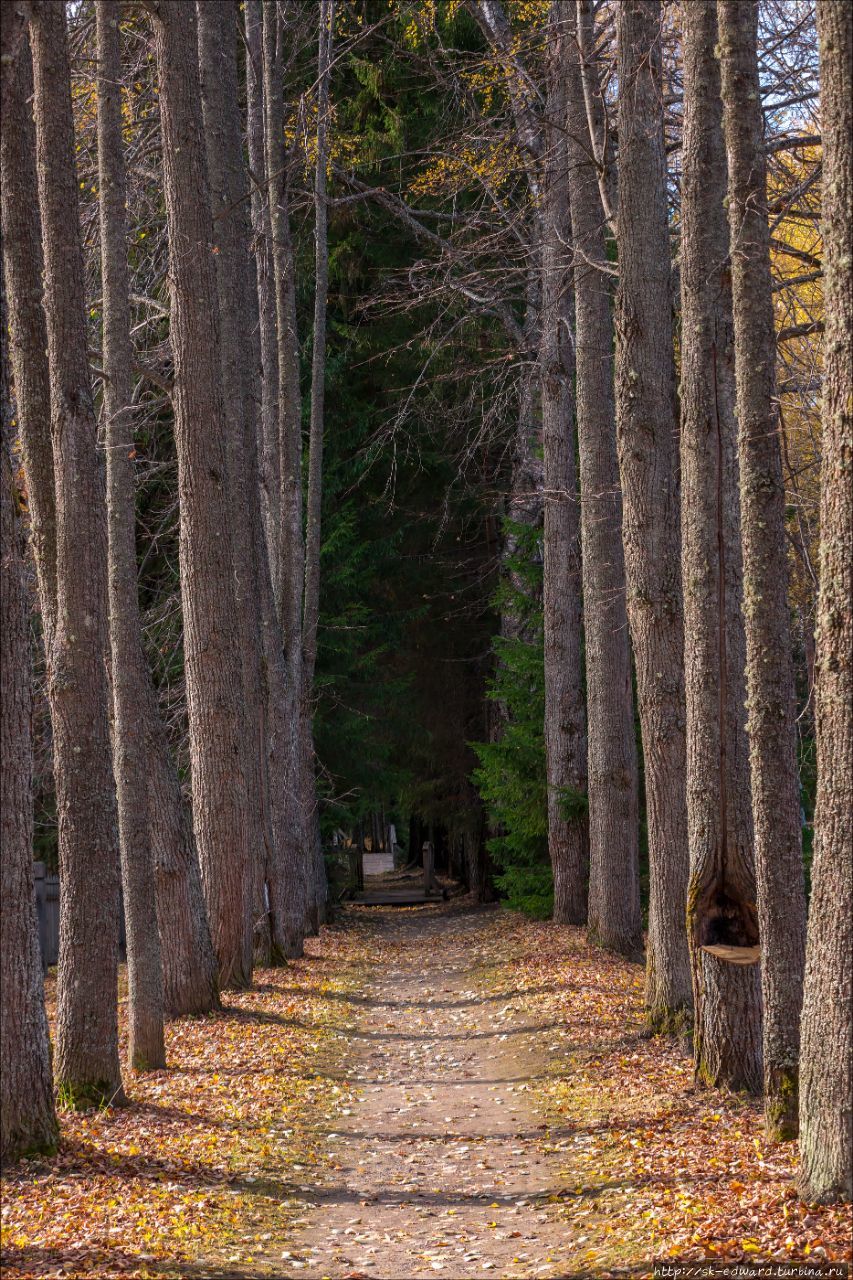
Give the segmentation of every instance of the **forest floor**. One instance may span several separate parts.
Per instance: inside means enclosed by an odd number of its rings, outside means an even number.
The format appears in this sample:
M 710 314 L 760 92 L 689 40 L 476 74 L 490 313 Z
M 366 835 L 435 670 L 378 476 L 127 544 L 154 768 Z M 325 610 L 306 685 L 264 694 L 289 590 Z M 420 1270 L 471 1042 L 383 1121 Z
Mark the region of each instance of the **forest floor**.
M 851 1210 L 801 1205 L 795 1196 L 793 1144 L 772 1148 L 764 1144 L 760 1108 L 745 1099 L 694 1089 L 690 1062 L 679 1044 L 642 1038 L 642 968 L 588 947 L 582 933 L 457 900 L 413 909 L 348 908 L 338 923 L 307 943 L 306 959 L 259 973 L 252 992 L 227 994 L 220 1014 L 170 1023 L 167 1045 L 170 1070 L 130 1081 L 131 1105 L 118 1111 L 62 1116 L 63 1139 L 57 1156 L 19 1162 L 3 1179 L 3 1273 L 8 1279 L 41 1276 L 418 1278 L 651 1275 L 652 1260 L 823 1261 L 850 1257 Z

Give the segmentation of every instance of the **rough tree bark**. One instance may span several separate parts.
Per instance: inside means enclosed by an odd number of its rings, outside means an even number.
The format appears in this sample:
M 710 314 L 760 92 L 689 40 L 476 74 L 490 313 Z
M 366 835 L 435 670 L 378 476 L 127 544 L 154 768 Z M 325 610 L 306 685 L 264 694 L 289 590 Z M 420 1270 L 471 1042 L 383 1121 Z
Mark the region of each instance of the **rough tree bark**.
M 175 431 L 178 459 L 181 572 L 194 825 L 211 930 L 222 987 L 242 987 L 251 983 L 252 951 L 250 863 L 240 742 L 242 681 L 237 636 L 232 527 L 235 517 L 227 477 L 226 419 L 221 382 L 220 339 L 209 190 L 199 82 L 195 7 L 152 0 L 163 141 L 163 167 L 170 254 L 171 335 L 175 367 Z
M 278 441 L 278 359 L 274 278 L 266 169 L 263 86 L 262 12 L 259 4 L 249 5 L 246 10 L 247 56 L 247 129 L 253 182 L 252 203 L 258 278 L 257 289 L 249 289 L 249 326 L 255 335 L 251 357 L 263 380 L 260 422 L 253 397 L 252 428 L 255 433 L 254 447 L 247 435 L 247 481 L 250 492 L 260 492 L 264 503 L 263 518 L 253 509 L 251 525 L 258 591 L 257 605 L 264 657 L 263 705 L 266 721 L 267 768 L 274 855 L 266 860 L 265 876 L 273 957 L 277 960 L 302 956 L 307 917 L 305 873 L 301 843 L 295 837 L 288 791 L 292 754 L 292 698 L 288 685 L 282 633 L 275 600 L 275 561 L 280 539 L 280 463 Z M 261 471 L 274 478 L 265 483 Z
M 262 640 L 258 604 L 260 569 L 255 554 L 259 545 L 252 526 L 260 519 L 260 491 L 250 487 L 249 476 L 257 478 L 257 428 L 254 347 L 248 318 L 256 310 L 251 293 L 255 286 L 253 265 L 249 253 L 248 176 L 243 158 L 237 76 L 237 12 L 234 4 L 212 4 L 197 3 L 200 77 L 215 236 L 224 404 L 230 428 L 227 434 L 229 485 L 236 517 L 232 522 L 235 589 L 243 690 L 241 743 L 243 775 L 246 783 L 246 815 L 253 894 L 253 943 L 255 963 L 269 965 L 272 955 L 269 913 L 265 897 L 266 867 L 277 862 L 270 802 L 262 662 Z
M 718 40 L 716 0 L 701 0 L 685 7 L 683 18 L 684 107 L 681 222 L 681 395 L 682 565 L 685 613 L 685 672 L 687 719 L 687 797 L 690 868 L 687 914 L 694 990 L 694 1055 L 697 1078 L 707 1085 L 761 1092 L 762 1082 L 760 971 L 757 964 L 737 965 L 701 949 L 706 944 L 753 946 L 758 938 L 749 763 L 744 708 L 746 694 L 731 279 L 725 198 L 727 189 L 719 63 L 713 52 Z
M 56 529 L 52 447 L 49 432 L 50 408 L 46 329 L 42 301 L 42 253 L 38 222 L 31 215 L 38 202 L 32 115 L 28 105 L 33 86 L 28 42 L 19 59 L 0 137 L 2 152 L 2 199 L 7 277 L 10 282 L 10 331 L 19 435 L 22 445 L 43 634 L 48 652 L 56 617 Z M 150 826 L 157 873 L 157 912 L 159 921 L 166 1011 L 173 1015 L 207 1012 L 218 1004 L 215 961 L 210 938 L 191 823 L 167 742 L 149 675 L 146 681 Z
M 129 1004 L 129 1062 L 136 1071 L 164 1068 L 163 986 L 149 817 L 147 746 L 144 722 L 148 673 L 141 639 L 136 562 L 133 388 L 126 222 L 126 186 L 122 136 L 119 7 L 117 0 L 100 0 L 96 7 L 99 195 L 103 313 L 104 408 L 106 423 L 107 496 L 109 560 L 108 575 L 113 704 L 113 759 L 116 784 L 126 927 Z
M 327 191 L 329 88 L 335 0 L 320 0 L 319 17 L 318 88 L 314 201 L 315 221 L 315 288 L 311 387 L 308 485 L 306 507 L 306 540 L 303 639 L 303 699 L 310 701 L 316 662 L 319 601 L 323 446 L 325 390 L 326 328 L 328 289 L 328 224 Z
M 14 1160 L 22 1154 L 49 1151 L 55 1147 L 58 1135 L 55 1111 L 41 959 L 37 929 L 33 872 L 33 843 L 30 636 L 24 577 L 24 550 L 20 516 L 9 451 L 12 430 L 5 288 L 0 280 L 0 406 L 2 410 L 2 438 L 0 442 L 0 751 L 3 803 L 0 812 L 0 1030 L 0 1161 Z M 7 80 L 18 72 L 13 62 L 2 69 L 2 102 L 5 116 Z
M 748 712 L 764 1019 L 763 1045 L 766 1124 L 771 1137 L 794 1137 L 798 1121 L 797 1083 L 805 937 L 805 903 L 801 840 L 799 789 L 795 747 L 795 709 L 787 587 L 788 578 L 785 509 L 775 377 L 776 349 L 771 283 L 765 159 L 757 47 L 758 3 L 720 0 L 719 22 L 725 134 L 729 166 L 729 214 L 731 238 L 747 661 Z
M 0 67 L 5 78 L 6 72 L 14 68 L 28 37 L 28 23 L 31 4 L 31 0 L 11 0 L 5 7 L 3 21 L 0 25 Z
M 540 360 L 544 469 L 543 609 L 545 700 L 544 733 L 547 781 L 548 841 L 554 881 L 554 921 L 578 925 L 586 922 L 588 853 L 586 732 L 581 659 L 581 579 L 578 494 L 575 462 L 571 279 L 567 267 L 571 231 L 565 122 L 566 105 L 565 82 L 567 46 L 571 38 L 561 21 L 561 4 L 553 3 L 549 14 L 547 60 L 548 92 L 542 184 L 542 319 Z
M 853 198 L 853 15 L 848 5 L 821 0 L 817 7 L 820 56 L 824 186 L 822 208 L 825 332 L 824 340 L 820 536 L 820 582 L 817 622 L 816 728 L 818 783 L 802 1021 L 800 1104 L 800 1189 L 806 1201 L 852 1200 L 853 1196 L 853 1047 L 850 1016 L 853 963 L 853 637 L 853 360 L 851 353 L 853 290 L 851 271 L 851 202 Z
M 258 331 L 262 373 L 260 436 L 261 460 L 261 488 L 270 571 L 273 583 L 279 580 L 278 564 L 281 484 L 279 446 L 278 357 L 276 341 L 276 311 L 268 185 L 265 180 L 266 164 L 263 82 L 263 18 L 260 0 L 245 0 L 247 130 L 248 155 L 252 181 L 251 205 L 258 292 Z
M 44 241 L 46 313 L 51 395 L 51 431 L 56 488 L 57 589 L 56 625 L 48 661 L 48 691 L 53 729 L 61 882 L 55 1073 L 61 1102 L 71 1106 L 99 1106 L 123 1099 L 118 1051 L 117 992 L 119 901 L 119 847 L 109 727 L 106 512 L 87 356 L 84 271 L 79 225 L 70 78 L 64 6 L 59 0 L 44 0 L 33 7 L 31 23 L 39 201 Z
M 328 282 L 328 223 L 327 190 L 329 100 L 334 23 L 334 0 L 320 0 L 319 15 L 316 157 L 314 195 L 315 225 L 315 289 L 310 414 L 308 483 L 307 491 L 304 602 L 302 632 L 303 659 L 300 710 L 305 767 L 303 777 L 303 800 L 313 879 L 320 918 L 325 919 L 328 890 L 319 828 L 319 817 L 313 743 L 313 686 L 316 663 L 319 610 L 325 377 Z
M 47 355 L 47 335 L 43 304 L 43 260 L 39 220 L 33 215 L 38 206 L 34 126 L 30 101 L 33 89 L 29 38 L 26 30 L 17 56 L 4 74 L 3 105 L 4 123 L 0 135 L 3 249 L 8 295 L 10 353 L 15 389 L 18 428 L 27 483 L 31 543 L 36 569 L 43 638 L 46 655 L 50 652 L 56 620 L 56 519 L 53 453 L 50 435 L 50 385 Z
M 283 60 L 283 33 L 278 4 L 263 4 L 263 54 L 266 139 L 266 175 L 271 224 L 273 271 L 275 293 L 279 396 L 280 520 L 277 560 L 279 568 L 276 595 L 285 652 L 288 738 L 286 776 L 282 779 L 280 801 L 286 813 L 287 865 L 299 869 L 303 885 L 307 929 L 316 932 L 320 923 L 310 826 L 306 826 L 307 808 L 305 797 L 313 770 L 313 743 L 305 741 L 304 720 L 300 713 L 303 682 L 302 610 L 305 579 L 305 552 L 302 527 L 302 440 L 299 359 L 295 287 L 295 264 L 290 225 L 288 178 L 290 159 L 284 145 L 282 66 Z
M 613 145 L 613 132 L 608 126 L 605 110 L 604 93 L 600 71 L 597 64 L 596 10 L 600 11 L 600 6 L 593 0 L 576 0 L 576 34 L 580 65 L 581 83 L 586 113 L 586 128 L 581 135 L 589 142 L 585 157 L 594 163 L 603 215 L 613 235 L 617 235 L 618 199 L 618 174 Z
M 283 54 L 283 30 L 278 4 L 266 2 L 263 6 L 263 61 L 266 140 L 266 176 L 271 227 L 276 316 L 279 400 L 278 442 L 281 491 L 278 557 L 280 576 L 275 586 L 291 678 L 295 688 L 301 687 L 301 624 L 304 583 L 304 546 L 302 528 L 302 457 L 299 346 L 296 311 L 294 254 L 290 228 L 289 195 L 290 158 L 285 147 L 282 74 Z
M 258 655 L 256 686 L 247 690 L 246 697 L 256 703 L 255 758 L 262 809 L 263 857 L 256 861 L 255 895 L 255 956 L 276 962 L 302 954 L 304 930 L 304 891 L 298 867 L 289 863 L 288 815 L 279 801 L 279 781 L 286 776 L 287 759 L 281 750 L 287 736 L 287 689 L 283 665 L 282 637 L 276 614 L 267 543 L 260 506 L 259 437 L 256 376 L 258 349 L 251 335 L 259 310 L 248 255 L 248 228 L 245 217 L 246 174 L 241 155 L 233 18 L 227 8 L 199 5 L 200 42 L 219 85 L 228 87 L 224 103 L 210 114 L 222 116 L 222 124 L 212 131 L 218 136 L 219 156 L 211 165 L 215 188 L 220 188 L 222 205 L 217 222 L 223 330 L 232 357 L 222 363 L 225 382 L 234 392 L 240 387 L 243 407 L 235 401 L 231 418 L 243 424 L 242 458 L 232 449 L 235 471 L 242 471 L 246 533 L 250 544 L 242 551 L 249 563 L 250 588 L 245 611 L 252 614 L 249 642 Z M 224 236 L 219 225 L 226 219 L 237 224 Z M 230 67 L 221 66 L 224 51 L 230 48 Z M 260 914 L 265 919 L 262 932 L 256 925 Z M 211 109 L 220 93 L 210 95 Z M 249 651 L 249 644 L 243 643 L 244 661 Z M 221 156 L 234 158 L 223 166 Z
M 157 912 L 160 936 L 164 994 L 164 1011 L 171 1016 L 209 1012 L 219 1006 L 218 965 L 211 937 L 190 808 L 184 800 L 176 767 L 171 757 L 166 731 L 159 709 L 153 684 L 149 677 L 145 688 L 147 703 L 145 719 L 149 769 L 148 786 L 149 819 L 156 874 Z
M 650 1027 L 658 1032 L 681 1029 L 692 1005 L 690 966 L 685 926 L 687 847 L 683 641 L 677 465 L 677 431 L 667 198 L 660 69 L 661 4 L 656 0 L 626 0 L 616 8 L 619 87 L 618 125 L 620 177 L 618 226 L 619 274 L 616 308 L 616 403 L 629 619 L 635 660 L 646 786 L 650 879 L 646 1003 Z
M 618 472 L 613 381 L 613 325 L 602 206 L 596 169 L 592 160 L 575 30 L 570 19 L 566 71 L 570 204 L 574 261 L 577 424 L 581 490 L 581 530 L 588 731 L 589 864 L 588 932 L 593 942 L 636 959 L 643 950 L 640 898 L 638 835 L 638 779 L 621 526 L 622 511 Z M 577 23 L 592 21 L 586 3 Z M 598 95 L 591 99 L 591 110 L 601 115 Z

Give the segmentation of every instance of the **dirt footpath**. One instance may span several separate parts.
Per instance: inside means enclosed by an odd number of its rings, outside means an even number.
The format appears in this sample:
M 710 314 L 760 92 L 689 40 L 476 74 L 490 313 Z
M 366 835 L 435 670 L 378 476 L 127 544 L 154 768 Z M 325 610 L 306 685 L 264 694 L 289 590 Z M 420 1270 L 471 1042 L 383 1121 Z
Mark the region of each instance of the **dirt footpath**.
M 451 1277 L 564 1275 L 572 1248 L 554 1208 L 561 1190 L 558 1152 L 546 1152 L 546 1125 L 531 1105 L 531 1080 L 542 1074 L 549 1043 L 562 1032 L 524 1014 L 511 992 L 511 975 L 496 974 L 488 908 L 463 912 L 429 908 L 370 912 L 379 957 L 362 992 L 351 997 L 353 1018 L 347 1030 L 347 1062 L 337 1064 L 342 1078 L 327 1115 L 328 1131 L 316 1136 L 334 1160 L 325 1185 L 314 1192 L 313 1205 L 298 1227 L 281 1268 L 330 1277 L 371 1276 L 406 1280 L 443 1273 Z M 504 993 L 497 995 L 490 989 L 497 975 Z

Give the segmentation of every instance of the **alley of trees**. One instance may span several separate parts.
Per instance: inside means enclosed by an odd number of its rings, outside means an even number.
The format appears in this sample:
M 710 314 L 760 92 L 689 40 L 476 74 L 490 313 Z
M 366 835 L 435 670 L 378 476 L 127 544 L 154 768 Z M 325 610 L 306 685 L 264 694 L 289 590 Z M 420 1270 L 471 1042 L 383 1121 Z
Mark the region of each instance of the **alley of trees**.
M 77 1113 L 131 1113 L 153 1072 L 168 1103 L 174 1030 L 219 1013 L 337 942 L 351 850 L 393 851 L 398 867 L 434 856 L 439 875 L 489 921 L 498 913 L 642 974 L 644 1036 L 689 1059 L 698 1093 L 761 1100 L 767 1149 L 796 1151 L 796 1195 L 804 1205 L 847 1203 L 853 1195 L 853 267 L 853 7 L 841 0 L 3 0 L 2 18 L 2 1157 L 6 1171 L 65 1152 Z M 48 974 L 33 863 L 60 877 L 58 963 Z

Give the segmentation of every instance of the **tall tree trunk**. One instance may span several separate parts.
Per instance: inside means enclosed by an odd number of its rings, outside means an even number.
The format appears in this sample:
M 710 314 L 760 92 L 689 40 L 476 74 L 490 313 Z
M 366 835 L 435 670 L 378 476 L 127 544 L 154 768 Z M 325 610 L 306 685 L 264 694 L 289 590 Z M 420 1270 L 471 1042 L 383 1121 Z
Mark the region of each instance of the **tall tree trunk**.
M 3 805 L 0 809 L 0 927 L 3 931 L 0 952 L 0 1159 L 7 1161 L 29 1152 L 53 1150 L 58 1136 L 53 1094 L 49 1043 L 35 905 L 33 870 L 33 839 L 30 638 L 24 579 L 23 539 L 9 451 L 12 430 L 5 288 L 0 280 L 0 396 L 2 411 L 2 438 L 0 442 L 0 748 Z M 2 69 L 2 103 L 5 117 L 7 81 L 18 73 L 14 63 Z
M 289 202 L 290 157 L 285 148 L 282 74 L 283 52 L 283 31 L 278 4 L 266 0 L 263 6 L 263 55 L 266 140 L 266 173 L 271 226 L 276 315 L 279 401 L 280 513 L 278 559 L 280 574 L 276 587 L 289 672 L 295 688 L 301 688 L 301 623 L 305 565 L 302 523 L 302 441 L 299 348 L 296 311 L 295 264 L 290 225 Z
M 185 659 L 195 831 L 211 929 L 222 987 L 242 987 L 251 983 L 252 953 L 250 858 L 240 740 L 242 680 L 237 636 L 232 521 L 236 518 L 228 485 L 227 429 L 221 382 L 220 339 L 210 203 L 199 81 L 195 7 L 157 0 L 149 5 L 153 15 L 163 141 L 163 163 L 172 293 L 171 334 L 175 368 L 175 419 L 180 505 L 181 582 L 185 632 Z
M 656 0 L 625 0 L 616 10 L 618 47 L 620 192 L 618 224 L 619 280 L 616 308 L 616 402 L 629 620 L 635 659 L 646 785 L 650 885 L 646 1003 L 650 1027 L 660 1031 L 679 1029 L 688 1016 L 692 1002 L 690 966 L 685 926 L 687 851 L 683 638 L 677 469 L 677 431 L 667 198 L 660 67 L 661 4 Z
M 4 73 L 3 108 L 4 123 L 0 135 L 3 249 L 8 295 L 10 355 L 14 380 L 18 428 L 27 483 L 31 543 L 36 569 L 45 653 L 49 655 L 56 623 L 56 508 L 53 453 L 50 435 L 50 384 L 47 355 L 47 335 L 43 304 L 43 261 L 40 225 L 33 212 L 38 208 L 34 126 L 30 102 L 33 90 L 31 57 L 27 27 L 17 57 Z
M 593 162 L 603 215 L 613 235 L 617 233 L 618 193 L 618 173 L 613 144 L 613 131 L 609 127 L 605 112 L 605 98 L 597 51 L 596 12 L 601 7 L 593 0 L 576 0 L 576 33 L 581 85 L 585 108 L 586 125 L 577 136 L 589 141 L 585 151 L 585 160 Z
M 279 624 L 270 583 L 269 589 L 262 589 L 259 599 L 265 658 L 267 731 L 268 735 L 271 812 L 275 834 L 276 864 L 267 867 L 266 881 L 269 897 L 270 922 L 273 954 L 276 959 L 299 957 L 303 954 L 307 922 L 307 873 L 303 846 L 294 831 L 294 814 L 298 814 L 295 797 L 288 790 L 293 768 L 293 742 L 292 699 Z
M 3 23 L 0 27 L 0 64 L 5 79 L 6 71 L 14 68 L 27 43 L 30 0 L 13 0 L 5 7 Z
M 748 711 L 764 1011 L 765 1118 L 770 1136 L 782 1138 L 796 1135 L 798 1114 L 797 1087 L 805 934 L 805 904 L 798 780 L 795 747 L 795 709 L 787 585 L 788 578 L 785 513 L 775 373 L 776 349 L 771 283 L 763 123 L 757 53 L 758 3 L 720 0 L 719 19 L 725 133 L 729 165 L 729 214 L 731 239 L 747 658 Z
M 273 836 L 271 852 L 264 869 L 265 881 L 260 888 L 267 898 L 272 954 L 275 961 L 302 956 L 307 916 L 307 890 L 303 847 L 293 823 L 293 808 L 289 794 L 292 765 L 293 693 L 288 684 L 281 627 L 276 607 L 276 562 L 280 540 L 280 485 L 278 371 L 275 294 L 266 169 L 263 84 L 262 11 L 258 3 L 246 5 L 247 56 L 247 104 L 250 165 L 254 176 L 252 200 L 258 279 L 258 290 L 249 289 L 249 328 L 257 334 L 252 358 L 263 379 L 260 428 L 254 413 L 255 447 L 247 436 L 247 482 L 250 492 L 262 492 L 265 519 L 253 508 L 251 525 L 258 590 L 257 604 L 264 657 L 263 706 L 265 721 L 267 787 Z M 273 479 L 262 482 L 260 469 Z
M 543 137 L 540 103 L 532 83 L 519 62 L 511 25 L 501 0 L 470 0 L 471 11 L 501 64 L 506 91 L 511 105 L 515 136 L 521 149 L 522 161 L 533 210 L 529 223 L 529 263 L 525 283 L 525 316 L 520 338 L 520 356 L 526 363 L 519 381 L 517 426 L 502 556 L 505 566 L 518 554 L 520 528 L 541 529 L 544 523 L 544 469 L 543 465 L 540 378 L 542 284 L 541 269 L 544 239 L 541 177 L 546 143 Z M 501 635 L 504 640 L 531 639 L 528 620 L 520 616 L 523 611 L 511 600 L 502 608 Z M 519 602 L 531 592 L 525 577 L 510 567 L 507 576 L 513 594 Z
M 305 553 L 302 525 L 302 434 L 299 359 L 295 286 L 295 263 L 290 226 L 288 176 L 290 158 L 285 150 L 282 93 L 283 32 L 278 5 L 268 2 L 263 5 L 263 53 L 266 138 L 266 174 L 271 225 L 277 335 L 280 479 L 281 483 L 277 599 L 286 663 L 287 718 L 288 722 L 287 771 L 281 785 L 282 802 L 287 815 L 287 865 L 300 868 L 304 892 L 307 928 L 316 931 L 320 923 L 307 796 L 313 772 L 313 743 L 306 740 L 302 701 L 303 678 L 302 611 L 305 576 Z
M 116 0 L 100 0 L 96 6 L 99 193 L 103 311 L 104 408 L 106 423 L 107 490 L 109 560 L 108 573 L 113 702 L 113 753 L 118 809 L 126 929 L 129 1001 L 129 1062 L 136 1071 L 164 1068 L 163 984 L 156 905 L 155 880 L 148 813 L 148 772 L 145 723 L 147 668 L 141 637 L 138 596 L 135 529 L 134 421 L 132 408 L 132 359 L 125 206 L 126 190 L 122 135 L 119 6 Z
M 328 891 L 319 828 L 319 816 L 313 745 L 313 686 L 316 663 L 319 608 L 320 567 L 327 304 L 328 294 L 328 223 L 327 188 L 329 97 L 334 21 L 334 0 L 320 0 L 319 15 L 317 127 L 314 203 L 315 211 L 315 284 L 306 529 L 304 605 L 302 630 L 303 660 L 300 710 L 305 768 L 303 776 L 305 817 L 316 897 L 320 919 L 325 918 Z
M 246 785 L 246 814 L 253 896 L 253 943 L 256 964 L 271 963 L 271 937 L 265 891 L 266 866 L 276 860 L 270 805 L 265 713 L 263 704 L 262 641 L 258 607 L 259 567 L 255 555 L 258 543 L 253 526 L 260 518 L 260 491 L 249 486 L 249 475 L 257 479 L 257 427 L 254 347 L 248 319 L 257 309 L 252 296 L 254 268 L 249 254 L 248 177 L 243 159 L 236 62 L 237 12 L 234 4 L 197 3 L 200 77 L 215 236 L 224 402 L 230 429 L 227 434 L 229 485 L 237 518 L 233 521 L 233 549 L 238 638 L 242 675 L 242 770 Z
M 251 205 L 257 280 L 259 324 L 258 328 L 262 375 L 260 448 L 261 452 L 261 489 L 271 577 L 274 585 L 279 581 L 278 559 L 281 515 L 278 382 L 278 357 L 276 341 L 276 304 L 268 185 L 265 180 L 266 166 L 265 113 L 263 86 L 263 20 L 261 0 L 245 0 L 247 131 L 249 163 L 252 179 Z
M 574 269 L 576 342 L 577 422 L 581 491 L 581 527 L 588 736 L 589 854 L 588 930 L 592 941 L 635 959 L 642 954 L 638 835 L 638 777 L 621 527 L 622 511 L 619 484 L 613 384 L 613 326 L 602 208 L 595 165 L 590 158 L 585 102 L 574 30 L 570 25 L 566 69 L 570 207 L 575 258 Z M 578 23 L 592 20 L 586 4 Z M 592 109 L 602 115 L 598 96 L 592 98 Z
M 326 327 L 328 290 L 328 224 L 327 189 L 329 90 L 335 0 L 320 0 L 319 21 L 317 125 L 314 199 L 315 221 L 315 286 L 309 444 L 309 466 L 306 511 L 306 546 L 303 633 L 303 699 L 310 702 L 316 663 L 319 604 L 323 448 L 325 389 Z
M 511 590 L 501 608 L 501 635 L 504 640 L 533 642 L 534 632 L 526 605 L 540 595 L 531 585 L 526 574 L 515 569 L 512 562 L 518 557 L 529 553 L 531 557 L 537 556 L 544 520 L 544 469 L 541 445 L 542 429 L 538 383 L 539 295 L 536 284 L 529 283 L 527 291 L 524 350 L 519 356 L 526 363 L 519 376 L 517 408 L 517 423 L 513 448 L 512 471 L 506 505 L 506 516 L 501 553 L 503 571 Z M 535 257 L 540 251 L 537 244 L 531 247 L 531 255 Z M 500 703 L 501 714 L 505 717 L 507 709 Z M 528 530 L 535 532 L 532 538 L 525 536 Z
M 800 1120 L 801 1193 L 807 1201 L 853 1200 L 853 1038 L 850 1019 L 853 940 L 853 645 L 853 362 L 850 351 L 853 310 L 850 258 L 853 187 L 853 17 L 848 6 L 823 0 L 817 6 L 820 57 L 824 184 L 822 202 L 825 335 L 824 339 L 820 532 L 820 582 L 817 623 L 816 728 L 818 783 L 802 1021 Z
M 170 754 L 166 731 L 160 713 L 153 684 L 149 678 L 146 684 L 146 727 L 149 775 L 148 782 L 149 821 L 156 874 L 157 913 L 161 946 L 165 1012 L 171 1016 L 205 1013 L 219 1007 L 218 964 L 211 937 L 190 808 L 183 798 L 177 770 Z
M 552 2 L 548 32 L 548 93 L 543 180 L 542 317 L 540 358 L 544 467 L 543 605 L 545 705 L 544 734 L 546 760 L 549 850 L 554 876 L 554 920 L 559 923 L 584 924 L 587 910 L 587 859 L 586 732 L 581 664 L 581 577 L 577 480 L 575 465 L 571 283 L 566 260 L 571 232 L 565 123 L 565 70 L 569 35 L 560 20 L 561 6 Z
M 683 26 L 684 94 L 681 229 L 682 365 L 681 402 L 682 554 L 685 612 L 685 677 L 687 697 L 687 795 L 690 868 L 687 915 L 694 989 L 694 1051 L 697 1076 L 704 1084 L 760 1092 L 762 1085 L 760 972 L 758 966 L 733 964 L 703 949 L 704 944 L 749 946 L 758 940 L 749 765 L 744 708 L 746 694 L 731 281 L 725 200 L 727 187 L 719 64 L 713 53 L 718 40 L 716 0 L 700 0 L 685 7 Z
M 56 1063 L 55 1072 L 61 1101 L 72 1106 L 102 1106 L 122 1098 L 118 1049 L 117 992 L 119 904 L 119 845 L 109 727 L 106 510 L 102 475 L 97 458 L 97 432 L 87 360 L 84 271 L 78 216 L 70 78 L 64 8 L 60 0 L 43 0 L 33 7 L 31 23 L 39 200 L 44 240 L 46 310 L 51 399 L 51 431 L 56 489 L 57 617 L 48 663 L 48 690 L 53 728 L 61 884 Z
M 252 175 L 252 220 L 254 224 L 257 290 L 251 293 L 250 313 L 256 335 L 255 364 L 260 366 L 261 386 L 260 429 L 255 453 L 246 453 L 251 465 L 257 466 L 260 450 L 260 476 L 249 484 L 260 489 L 265 520 L 252 519 L 261 632 L 264 649 L 264 700 L 270 809 L 274 833 L 273 856 L 265 865 L 265 889 L 269 902 L 269 921 L 273 955 L 278 960 L 303 955 L 306 918 L 306 889 L 301 842 L 295 836 L 287 795 L 291 771 L 292 701 L 284 658 L 282 632 L 275 603 L 275 585 L 280 579 L 278 560 L 280 537 L 280 482 L 277 326 L 275 322 L 275 287 L 266 162 L 264 90 L 263 11 L 257 0 L 246 4 L 247 82 L 246 86 L 248 153 Z
M 39 601 L 45 644 L 48 653 L 56 617 L 56 530 L 53 455 L 49 432 L 50 408 L 46 329 L 42 301 L 42 253 L 38 222 L 31 215 L 38 202 L 32 115 L 28 103 L 32 93 L 32 74 L 28 41 L 19 55 L 16 80 L 12 83 L 0 143 L 2 147 L 2 196 L 5 257 L 10 288 L 10 328 L 18 426 L 26 473 L 32 542 L 37 572 Z M 218 1004 L 215 959 L 211 945 L 192 830 L 148 673 L 146 680 L 150 826 L 157 876 L 157 913 L 159 918 L 166 1012 L 174 1014 L 207 1012 Z

